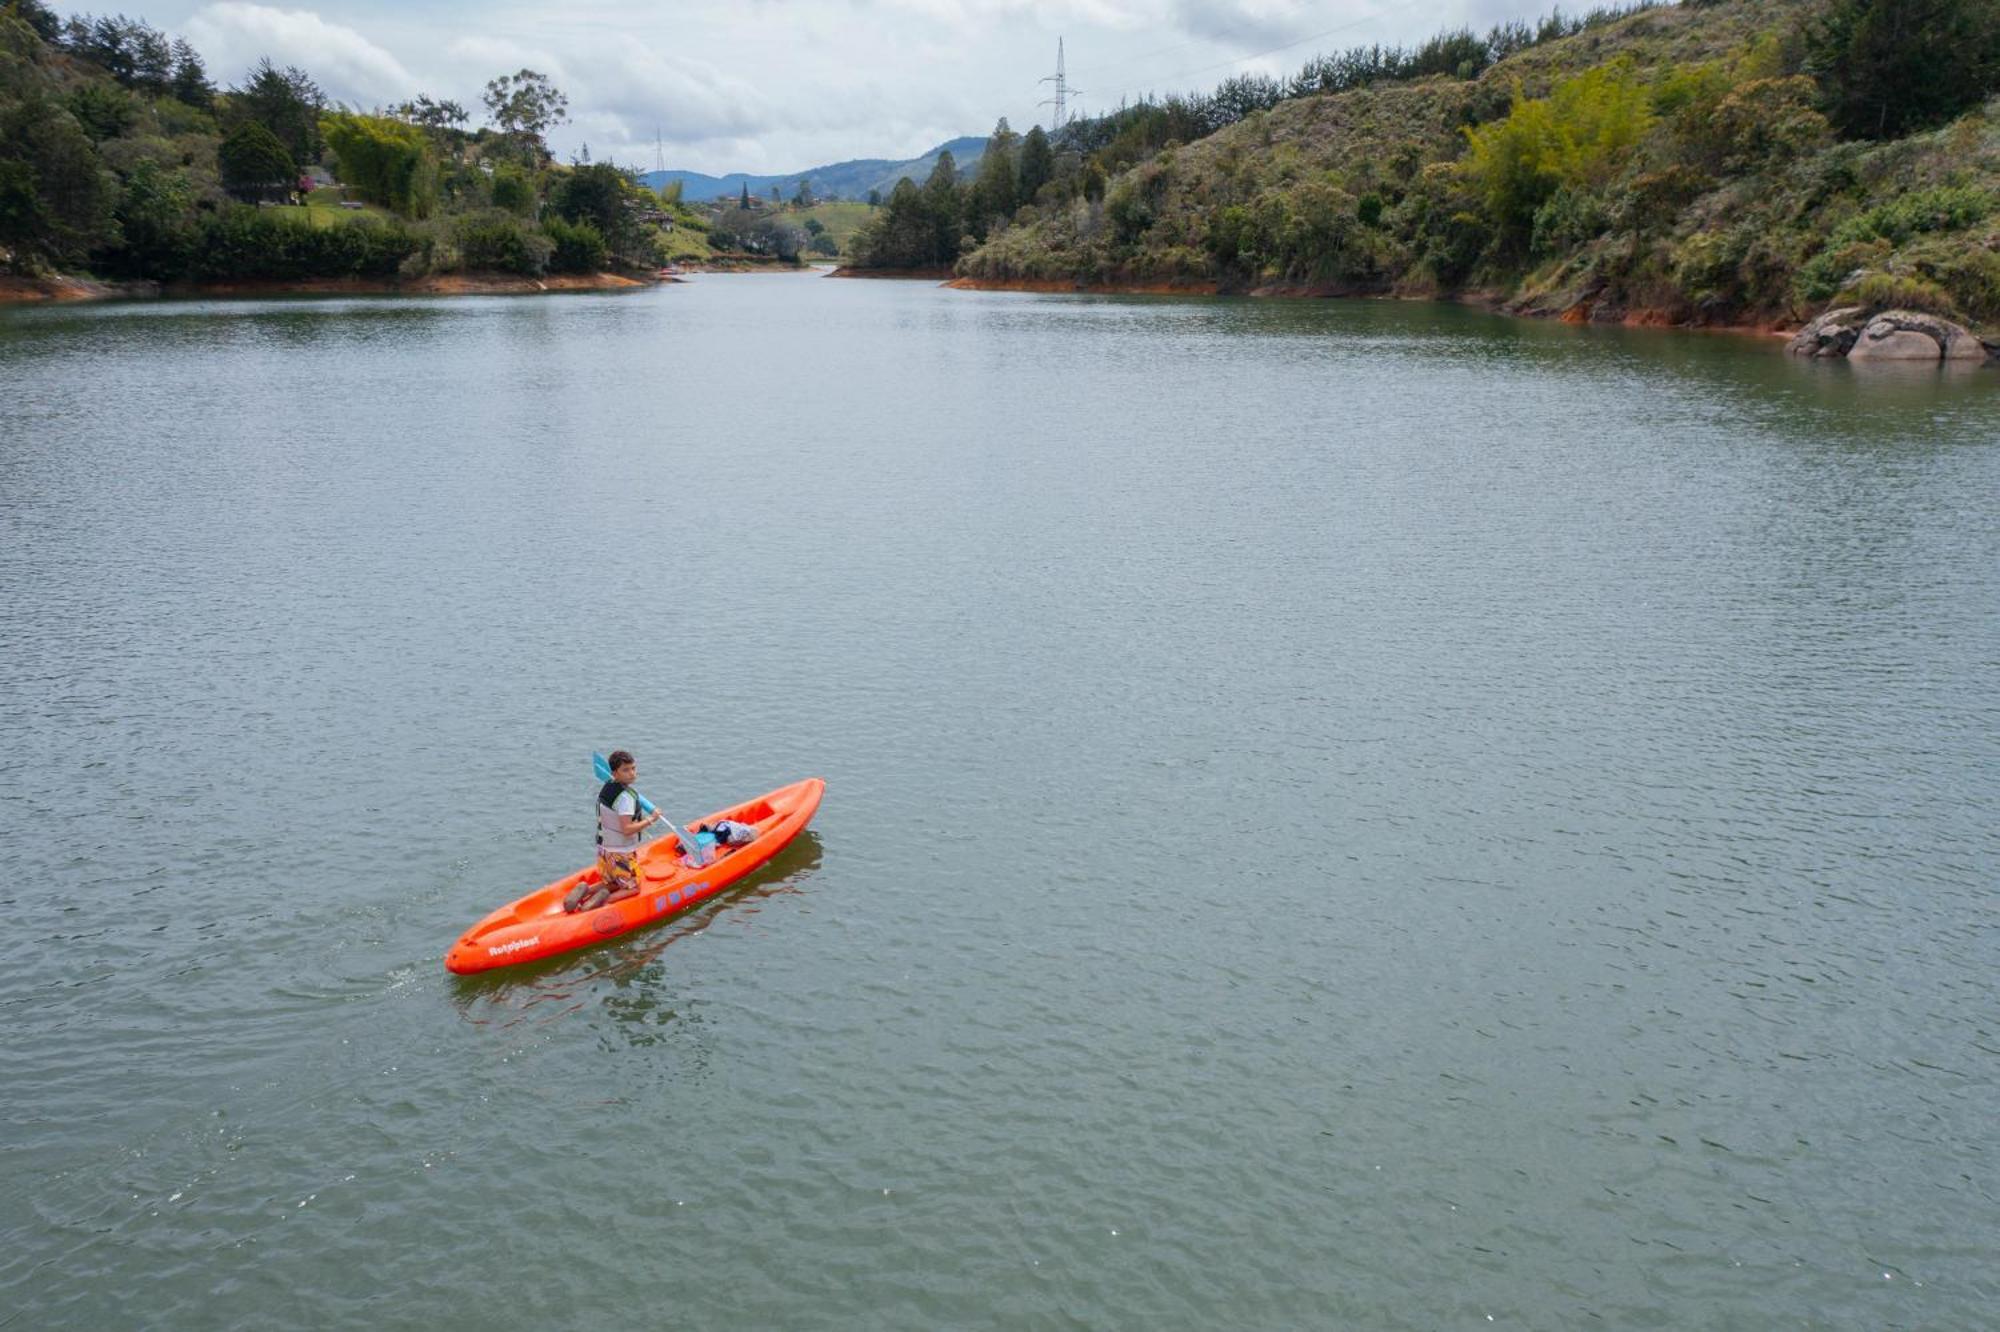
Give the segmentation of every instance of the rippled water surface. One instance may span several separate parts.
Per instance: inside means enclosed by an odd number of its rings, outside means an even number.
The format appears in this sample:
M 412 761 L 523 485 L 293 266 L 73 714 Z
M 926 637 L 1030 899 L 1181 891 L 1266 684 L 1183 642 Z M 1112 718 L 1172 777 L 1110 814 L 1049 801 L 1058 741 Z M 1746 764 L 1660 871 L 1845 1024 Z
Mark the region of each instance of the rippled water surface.
M 2000 376 L 1799 364 L 1750 339 L 1546 327 L 1422 305 L 1073 299 L 767 275 L 604 297 L 144 305 L 0 314 L 0 1324 L 9 1326 L 930 1327 L 1976 1326 L 2000 1308 L 2000 688 Z M 458 930 L 589 857 L 592 748 L 635 749 L 646 790 L 685 816 L 812 774 L 829 783 L 815 828 L 744 887 L 680 920 L 556 962 L 458 981 L 440 963 Z

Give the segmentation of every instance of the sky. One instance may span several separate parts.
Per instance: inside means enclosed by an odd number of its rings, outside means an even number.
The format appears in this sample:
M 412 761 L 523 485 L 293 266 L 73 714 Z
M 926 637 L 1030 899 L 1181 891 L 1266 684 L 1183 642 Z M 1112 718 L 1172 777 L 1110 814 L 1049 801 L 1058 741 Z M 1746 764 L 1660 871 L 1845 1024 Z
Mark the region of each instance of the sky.
M 1240 72 L 1288 75 L 1313 54 L 1373 42 L 1413 44 L 1441 29 L 1531 17 L 1546 8 L 1518 0 L 1445 0 L 1410 5 L 1380 0 L 699 0 L 527 4 L 514 0 L 321 0 L 303 5 L 242 0 L 136 0 L 129 11 L 195 45 L 218 86 L 237 84 L 260 56 L 305 69 L 333 100 L 363 109 L 394 105 L 421 93 L 456 100 L 479 122 L 486 80 L 527 67 L 549 75 L 569 99 L 569 121 L 549 135 L 555 153 L 566 160 L 587 146 L 593 158 L 651 170 L 657 133 L 665 167 L 711 173 L 779 174 L 854 158 L 909 159 L 949 137 L 989 133 L 1002 116 L 1018 131 L 1049 124 L 1058 39 L 1085 115 L 1146 94 L 1206 89 Z

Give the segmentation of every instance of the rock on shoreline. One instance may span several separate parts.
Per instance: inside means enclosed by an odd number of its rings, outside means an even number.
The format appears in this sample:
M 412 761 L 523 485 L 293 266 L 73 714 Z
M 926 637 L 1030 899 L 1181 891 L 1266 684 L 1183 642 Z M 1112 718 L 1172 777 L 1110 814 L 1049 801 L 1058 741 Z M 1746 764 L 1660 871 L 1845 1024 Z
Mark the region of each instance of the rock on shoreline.
M 1831 310 L 1815 319 L 1791 339 L 1787 349 L 1791 354 L 1814 358 L 1845 358 L 1858 362 L 1876 361 L 1982 363 L 2000 353 L 2000 349 L 1989 345 L 1961 325 L 1933 315 L 1907 310 L 1870 311 L 1867 307 L 1855 306 Z

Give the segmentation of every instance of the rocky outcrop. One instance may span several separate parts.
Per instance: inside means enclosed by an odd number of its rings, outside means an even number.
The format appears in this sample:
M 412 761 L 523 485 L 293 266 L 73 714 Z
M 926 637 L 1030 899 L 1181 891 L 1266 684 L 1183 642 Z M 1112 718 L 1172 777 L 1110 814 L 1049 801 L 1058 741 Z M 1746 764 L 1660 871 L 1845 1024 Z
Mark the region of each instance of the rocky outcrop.
M 1830 310 L 1803 328 L 1790 342 L 1787 349 L 1794 355 L 1823 358 L 1844 356 L 1853 361 L 1954 362 L 1977 363 L 1989 359 L 1989 347 L 1964 327 L 1936 316 L 1908 310 L 1871 311 L 1859 306 Z

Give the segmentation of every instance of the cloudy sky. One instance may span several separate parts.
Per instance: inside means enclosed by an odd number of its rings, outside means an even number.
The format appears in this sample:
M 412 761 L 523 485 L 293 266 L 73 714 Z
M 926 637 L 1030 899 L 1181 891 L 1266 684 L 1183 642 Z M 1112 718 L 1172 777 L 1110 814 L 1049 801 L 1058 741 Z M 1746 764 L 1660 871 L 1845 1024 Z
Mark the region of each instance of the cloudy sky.
M 571 121 L 550 137 L 562 157 L 587 143 L 594 157 L 651 168 L 657 126 L 667 166 L 719 174 L 733 170 L 778 174 L 855 157 L 907 158 L 957 134 L 985 134 L 1002 115 L 1019 131 L 1051 117 L 1038 101 L 1050 94 L 1058 36 L 1065 40 L 1068 74 L 1086 112 L 1115 108 L 1122 96 L 1210 87 L 1237 72 L 1289 73 L 1315 52 L 1370 42 L 1414 42 L 1442 28 L 1528 16 L 1547 6 L 1508 0 L 1446 0 L 1416 5 L 1380 0 L 686 0 L 680 3 L 523 4 L 516 0 L 309 0 L 302 5 L 254 0 L 137 0 L 128 10 L 194 43 L 219 85 L 235 84 L 260 55 L 305 68 L 332 98 L 364 108 L 392 104 L 422 92 L 455 99 L 478 117 L 485 80 L 526 66 L 549 74 L 570 98 Z

